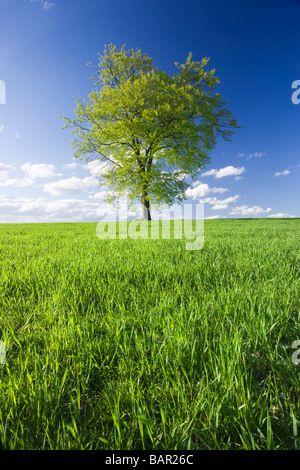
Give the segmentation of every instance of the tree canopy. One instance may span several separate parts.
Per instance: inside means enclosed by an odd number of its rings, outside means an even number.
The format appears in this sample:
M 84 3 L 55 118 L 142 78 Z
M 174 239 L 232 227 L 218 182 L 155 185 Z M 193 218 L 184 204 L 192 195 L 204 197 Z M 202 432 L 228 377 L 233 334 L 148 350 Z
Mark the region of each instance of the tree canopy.
M 71 128 L 74 136 L 72 146 L 75 152 L 73 157 L 87 161 L 98 160 L 102 162 L 99 174 L 100 180 L 113 191 L 107 199 L 111 203 L 118 197 L 127 195 L 130 201 L 140 200 L 143 219 L 150 220 L 150 203 L 170 205 L 182 201 L 186 198 L 185 193 L 189 186 L 187 177 L 194 181 L 202 168 L 209 162 L 209 155 L 216 145 L 218 137 L 229 140 L 238 126 L 221 95 L 214 90 L 220 81 L 215 75 L 215 70 L 207 70 L 209 58 L 203 58 L 201 62 L 192 60 L 192 53 L 189 54 L 184 64 L 175 63 L 176 71 L 172 76 L 154 65 L 153 59 L 137 49 L 126 50 L 124 45 L 119 49 L 114 45 L 105 45 L 104 53 L 100 54 L 97 66 L 89 65 L 92 69 L 94 86 L 87 100 L 76 99 L 75 119 L 64 117 L 66 127 Z

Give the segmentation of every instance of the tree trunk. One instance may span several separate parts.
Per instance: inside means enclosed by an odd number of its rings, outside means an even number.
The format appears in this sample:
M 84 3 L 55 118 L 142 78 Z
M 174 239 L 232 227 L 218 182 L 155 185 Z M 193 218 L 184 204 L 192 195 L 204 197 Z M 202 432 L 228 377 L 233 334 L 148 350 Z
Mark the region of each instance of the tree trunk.
M 147 220 L 147 221 L 151 220 L 150 207 L 150 202 L 148 198 L 146 197 L 148 196 L 147 189 L 144 185 L 142 188 L 141 204 L 142 206 L 142 220 Z

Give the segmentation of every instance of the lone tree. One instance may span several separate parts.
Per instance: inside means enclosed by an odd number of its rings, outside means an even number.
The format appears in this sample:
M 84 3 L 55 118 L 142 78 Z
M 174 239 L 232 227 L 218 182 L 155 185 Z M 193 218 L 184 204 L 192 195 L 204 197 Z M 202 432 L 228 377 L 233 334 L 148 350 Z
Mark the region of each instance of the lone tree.
M 185 192 L 190 185 L 186 182 L 187 177 L 195 180 L 200 171 L 209 160 L 209 153 L 215 147 L 218 135 L 229 141 L 237 125 L 220 94 L 213 92 L 219 80 L 215 75 L 215 70 L 205 71 L 209 59 L 205 58 L 200 62 L 193 62 L 191 52 L 184 64 L 175 63 L 177 70 L 172 76 L 155 66 L 152 59 L 138 49 L 125 50 L 125 45 L 119 49 L 114 45 L 105 46 L 103 55 L 99 55 L 98 66 L 89 65 L 93 70 L 94 88 L 88 96 L 88 101 L 76 99 L 75 120 L 64 117 L 65 127 L 73 129 L 72 148 L 76 150 L 73 156 L 86 162 L 97 160 L 101 162 L 99 176 L 112 191 L 106 200 L 112 203 L 118 197 L 127 195 L 131 202 L 138 199 L 142 202 L 142 220 L 151 220 L 150 203 L 165 204 L 169 206 L 176 201 L 181 202 L 186 198 Z

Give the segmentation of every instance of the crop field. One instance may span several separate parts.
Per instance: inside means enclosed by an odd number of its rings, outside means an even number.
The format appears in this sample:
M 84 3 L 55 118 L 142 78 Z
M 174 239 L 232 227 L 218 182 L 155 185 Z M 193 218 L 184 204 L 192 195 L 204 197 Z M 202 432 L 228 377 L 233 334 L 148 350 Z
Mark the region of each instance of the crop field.
M 0 442 L 4 449 L 104 449 L 108 450 L 257 449 L 300 449 L 300 340 L 300 298 L 300 219 L 205 220 L 205 241 L 201 250 L 188 251 L 184 240 L 101 240 L 96 235 L 96 223 L 20 224 L 0 224 L 0 337 L 5 353 L 0 366 Z

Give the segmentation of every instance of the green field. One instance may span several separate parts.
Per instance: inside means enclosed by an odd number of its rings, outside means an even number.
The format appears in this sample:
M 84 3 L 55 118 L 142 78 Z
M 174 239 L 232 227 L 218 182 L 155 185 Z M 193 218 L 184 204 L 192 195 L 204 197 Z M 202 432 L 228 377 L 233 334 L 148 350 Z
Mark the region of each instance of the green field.
M 184 240 L 100 240 L 96 235 L 96 223 L 0 225 L 0 336 L 6 347 L 6 360 L 0 367 L 0 439 L 3 447 L 11 449 L 181 449 L 300 449 L 300 366 L 292 360 L 293 342 L 300 339 L 300 267 L 299 242 L 300 219 L 238 219 L 232 220 L 205 220 L 205 244 L 199 251 L 186 251 Z

